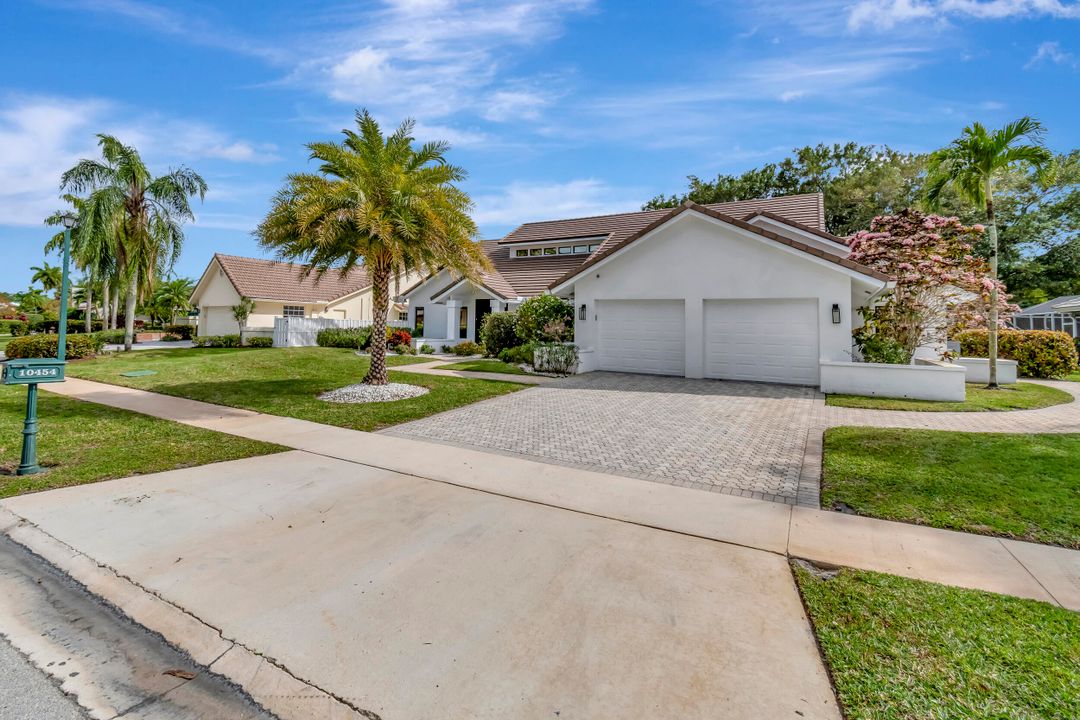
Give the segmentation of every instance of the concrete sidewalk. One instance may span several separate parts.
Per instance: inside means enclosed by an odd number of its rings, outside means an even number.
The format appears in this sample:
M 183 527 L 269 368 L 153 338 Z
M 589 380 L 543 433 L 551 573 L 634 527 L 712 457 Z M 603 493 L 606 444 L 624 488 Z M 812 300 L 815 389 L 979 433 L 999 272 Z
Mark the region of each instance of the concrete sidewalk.
M 840 720 L 839 710 L 784 556 L 563 510 L 304 452 L 293 452 L 73 487 L 4 500 L 0 507 L 0 530 L 48 560 L 247 691 L 261 706 L 287 720 L 321 718 L 488 720 L 553 717 L 599 720 L 631 718 L 794 718 Z
M 1080 611 L 1080 551 L 840 514 L 700 491 L 379 434 L 366 433 L 289 418 L 266 415 L 73 378 L 62 384 L 46 386 L 49 391 L 244 437 L 272 442 L 323 456 L 572 511 L 820 562 L 892 573 L 913 578 L 1037 599 Z
M 486 372 L 462 371 L 443 369 L 440 366 L 480 359 L 451 356 L 430 362 L 391 367 L 394 372 L 404 372 L 470 379 L 480 379 L 510 382 L 532 385 L 541 385 L 559 381 L 564 378 L 550 377 L 542 375 L 528 374 L 521 375 L 504 373 Z

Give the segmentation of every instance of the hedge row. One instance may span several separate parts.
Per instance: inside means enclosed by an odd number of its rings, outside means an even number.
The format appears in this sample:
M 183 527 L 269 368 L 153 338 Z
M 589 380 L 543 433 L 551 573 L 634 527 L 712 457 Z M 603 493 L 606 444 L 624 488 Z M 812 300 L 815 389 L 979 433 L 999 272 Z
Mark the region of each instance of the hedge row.
M 333 347 L 365 350 L 370 347 L 372 330 L 370 326 L 355 328 L 324 328 L 317 333 L 316 344 L 322 347 Z M 388 327 L 386 331 L 388 349 L 401 346 L 411 347 L 412 335 L 408 329 Z
M 14 338 L 8 342 L 4 352 L 8 358 L 49 358 L 56 357 L 58 348 L 58 336 L 54 334 L 37 334 Z M 66 358 L 71 359 L 77 359 L 90 357 L 101 351 L 104 341 L 96 334 L 69 334 L 66 338 Z
M 1071 336 L 1064 332 L 1040 330 L 1000 330 L 998 334 L 998 357 L 1017 361 L 1019 375 L 1027 377 L 1051 378 L 1064 376 L 1076 371 L 1078 363 L 1077 348 Z M 955 339 L 961 343 L 961 355 L 969 357 L 989 357 L 989 331 L 981 329 L 960 332 Z

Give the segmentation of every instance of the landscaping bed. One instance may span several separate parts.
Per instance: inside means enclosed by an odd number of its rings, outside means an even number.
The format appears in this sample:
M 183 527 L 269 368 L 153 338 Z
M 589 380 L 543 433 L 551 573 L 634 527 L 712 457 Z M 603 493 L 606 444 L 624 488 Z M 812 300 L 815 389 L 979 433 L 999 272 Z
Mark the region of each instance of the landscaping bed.
M 457 362 L 449 364 L 437 366 L 437 369 L 462 371 L 471 372 L 486 372 L 507 374 L 514 375 L 527 375 L 528 373 L 517 365 L 494 359 L 477 359 L 467 361 Z
M 1004 386 L 996 390 L 991 390 L 982 385 L 971 383 L 967 384 L 966 400 L 962 402 L 932 401 L 837 394 L 828 395 L 826 401 L 827 406 L 883 410 L 951 412 L 962 411 L 978 412 L 983 411 L 1001 411 L 1035 409 L 1071 402 L 1074 398 L 1070 394 L 1060 389 L 1038 384 L 1021 382 L 1013 386 Z
M 907 720 L 930 718 L 1007 718 L 1014 720 L 1079 717 L 1080 708 L 1080 615 L 1051 604 L 846 568 L 826 578 L 795 563 L 795 576 L 846 718 L 850 720 L 878 719 Z
M 147 351 L 112 355 L 70 364 L 67 371 L 70 376 L 153 391 L 171 395 L 366 431 L 371 431 L 444 411 L 526 387 L 517 383 L 390 372 L 390 381 L 429 388 L 427 395 L 393 402 L 338 404 L 317 399 L 320 394 L 363 380 L 371 360 L 357 355 L 355 349 L 308 347 L 252 350 L 236 348 Z M 426 358 L 388 355 L 387 364 L 392 367 L 431 361 Z M 127 378 L 121 373 L 153 369 L 154 375 Z
M 0 388 L 0 497 L 141 474 L 145 474 L 284 451 L 284 447 L 235 437 L 92 403 L 39 392 L 38 459 L 47 472 L 20 477 L 14 474 L 20 460 L 26 388 L 9 386 Z
M 1080 548 L 1080 434 L 1007 434 L 857 427 L 839 427 L 825 431 L 821 506 L 831 509 L 842 505 L 861 515 L 950 529 Z

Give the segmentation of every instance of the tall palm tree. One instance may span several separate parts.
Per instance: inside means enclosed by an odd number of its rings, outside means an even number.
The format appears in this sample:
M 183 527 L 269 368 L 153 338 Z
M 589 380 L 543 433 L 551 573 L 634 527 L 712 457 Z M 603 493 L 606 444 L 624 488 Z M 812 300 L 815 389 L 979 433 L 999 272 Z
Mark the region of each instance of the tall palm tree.
M 151 304 L 159 309 L 163 316 L 171 321 L 175 320 L 175 315 L 181 312 L 185 312 L 191 308 L 190 299 L 195 283 L 189 278 L 176 278 L 159 282 L 151 298 Z
M 115 261 L 116 243 L 119 232 L 119 227 L 105 227 L 98 223 L 83 223 L 83 215 L 87 206 L 86 199 L 65 193 L 62 197 L 80 219 L 72 230 L 71 255 L 76 267 L 87 274 L 87 282 L 83 284 L 83 299 L 86 305 L 85 330 L 90 333 L 92 327 L 93 287 L 100 283 L 102 291 L 104 314 L 108 314 L 110 287 L 114 282 L 117 269 Z M 46 244 L 45 251 L 63 251 L 64 232 L 60 230 Z M 63 210 L 54 213 L 44 220 L 46 224 L 52 226 L 61 225 L 69 211 Z
M 280 258 L 307 262 L 318 277 L 332 271 L 345 274 L 361 263 L 371 276 L 373 299 L 373 341 L 371 345 L 371 367 L 362 382 L 375 385 L 387 384 L 385 336 L 391 278 L 407 270 L 444 267 L 474 279 L 488 263 L 475 239 L 478 229 L 469 214 L 473 202 L 455 183 L 465 179 L 465 170 L 446 162 L 447 142 L 431 142 L 414 147 L 413 120 L 405 120 L 392 135 L 384 136 L 380 126 L 365 109 L 356 113 L 357 130 L 344 129 L 345 142 L 318 142 L 307 145 L 313 159 L 320 161 L 319 174 L 302 173 L 289 176 L 287 185 L 274 197 L 272 208 L 255 233 L 264 247 L 275 251 Z
M 98 134 L 102 160 L 83 159 L 62 175 L 61 187 L 76 193 L 89 192 L 80 219 L 81 228 L 93 236 L 113 231 L 115 239 L 115 262 L 126 289 L 125 306 L 125 349 L 130 351 L 133 339 L 135 310 L 139 299 L 149 297 L 157 271 L 172 267 L 179 256 L 184 239 L 182 223 L 195 220 L 188 198 L 197 195 L 202 200 L 208 187 L 202 177 L 190 169 L 182 167 L 157 177 L 152 176 L 135 148 L 125 145 L 113 136 Z
M 40 266 L 33 266 L 30 268 L 33 272 L 31 283 L 39 283 L 45 293 L 52 291 L 59 291 L 62 280 L 62 269 L 58 266 L 52 266 L 46 261 Z
M 989 334 L 989 388 L 997 388 L 998 322 L 998 234 L 995 219 L 993 197 L 993 182 L 995 177 L 1014 165 L 1028 166 L 1041 176 L 1045 173 L 1053 158 L 1052 154 L 1043 144 L 1044 128 L 1038 120 L 1025 116 L 994 131 L 988 131 L 980 122 L 964 128 L 962 135 L 946 147 L 932 153 L 929 158 L 926 198 L 931 207 L 939 206 L 946 188 L 953 187 L 961 198 L 978 207 L 985 207 L 990 243 L 990 257 L 991 277 L 994 283 L 990 291 Z

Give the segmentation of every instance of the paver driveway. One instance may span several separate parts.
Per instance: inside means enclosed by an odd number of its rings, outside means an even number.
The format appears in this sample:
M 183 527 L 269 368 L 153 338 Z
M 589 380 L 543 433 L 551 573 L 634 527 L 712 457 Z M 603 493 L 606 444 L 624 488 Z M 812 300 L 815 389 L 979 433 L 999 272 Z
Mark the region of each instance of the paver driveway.
M 720 492 L 794 504 L 798 493 L 808 435 L 821 397 L 814 388 L 596 372 L 486 401 L 392 428 L 386 433 L 533 457 L 552 462 Z M 816 494 L 817 474 L 811 471 L 807 483 Z

